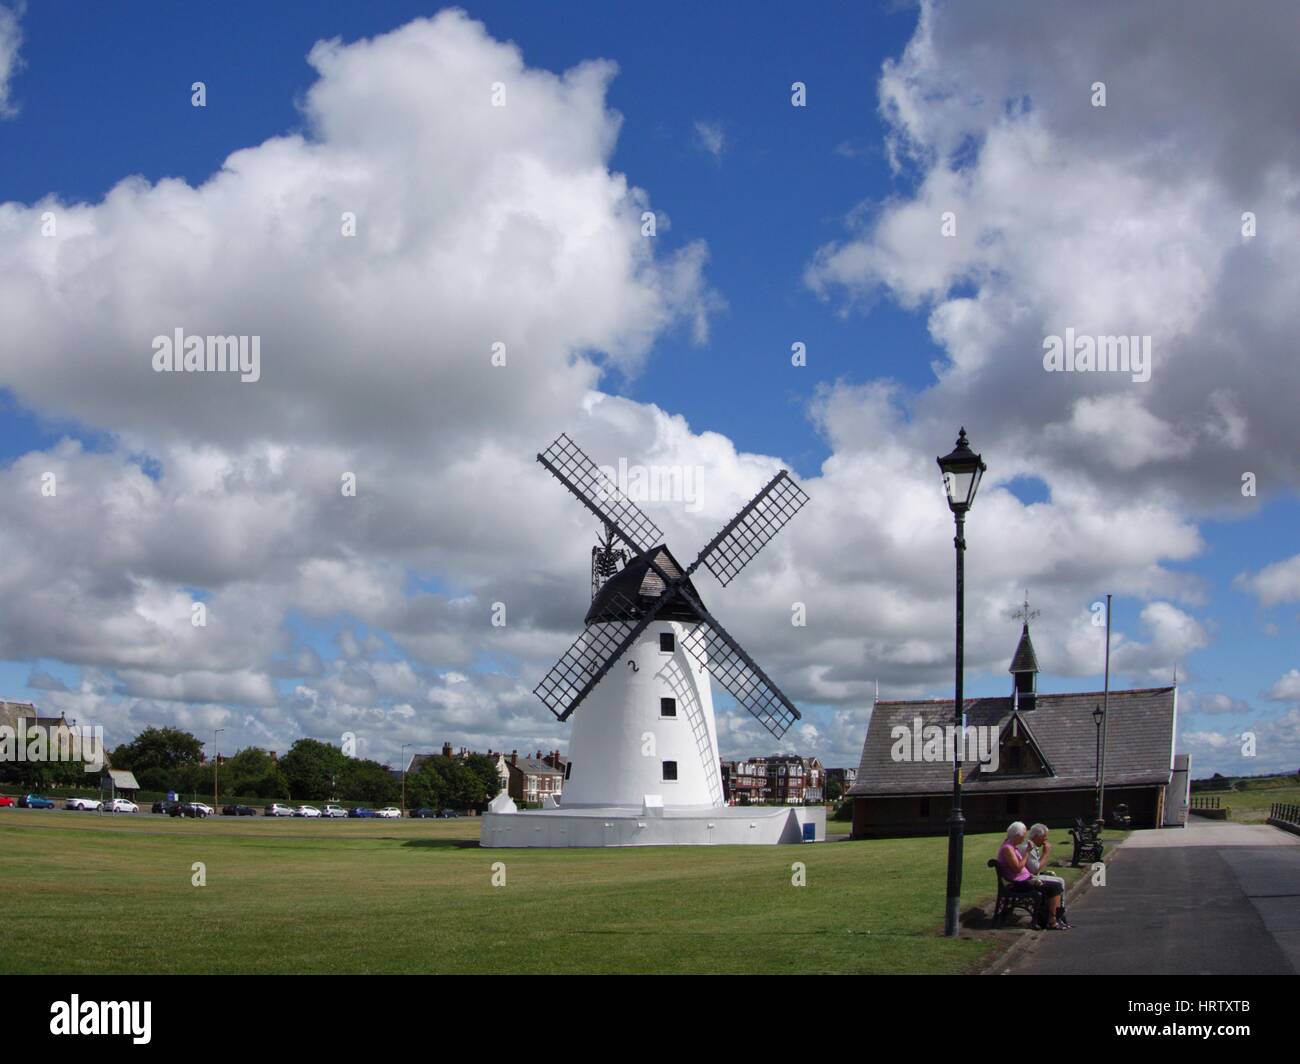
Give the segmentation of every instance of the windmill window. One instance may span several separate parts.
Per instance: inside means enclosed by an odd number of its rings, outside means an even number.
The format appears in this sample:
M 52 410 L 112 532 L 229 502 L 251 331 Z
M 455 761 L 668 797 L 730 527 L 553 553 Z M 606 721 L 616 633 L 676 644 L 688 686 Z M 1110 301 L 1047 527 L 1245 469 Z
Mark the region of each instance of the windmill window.
M 1022 772 L 1022 748 L 1018 745 L 1012 745 L 1008 751 L 1009 757 L 1008 762 L 1008 772 L 1014 774 Z
M 930 817 L 930 800 L 928 797 L 920 798 L 920 817 Z
M 675 781 L 678 779 L 677 770 L 677 761 L 667 760 L 662 763 L 663 767 L 663 781 Z
M 1009 814 L 1018 814 L 1020 810 L 1019 796 L 1008 796 L 1006 799 L 1006 812 Z
M 670 653 L 675 652 L 675 634 L 671 632 L 664 632 L 659 634 L 660 647 L 660 651 Z
M 570 779 L 572 766 L 572 761 L 568 761 L 565 765 L 564 778 L 567 782 Z
M 660 699 L 661 705 L 661 717 L 670 718 L 675 718 L 677 714 L 677 703 L 675 697 L 664 697 Z

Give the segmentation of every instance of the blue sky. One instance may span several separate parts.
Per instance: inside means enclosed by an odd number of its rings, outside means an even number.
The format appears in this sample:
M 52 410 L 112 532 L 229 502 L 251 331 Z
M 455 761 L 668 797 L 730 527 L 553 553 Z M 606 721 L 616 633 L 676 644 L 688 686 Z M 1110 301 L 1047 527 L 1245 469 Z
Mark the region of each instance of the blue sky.
M 689 424 L 691 447 L 709 432 L 729 440 L 746 486 L 746 456 L 769 456 L 822 485 L 841 517 L 833 536 L 817 537 L 819 586 L 834 589 L 837 558 L 863 554 L 862 618 L 839 612 L 828 642 L 852 640 L 861 623 L 867 646 L 832 665 L 853 672 L 851 685 L 833 689 L 810 674 L 793 682 L 821 729 L 811 742 L 837 761 L 850 757 L 875 675 L 897 694 L 943 694 L 945 632 L 938 606 L 873 631 L 869 615 L 897 568 L 863 526 L 885 526 L 911 481 L 890 455 L 912 454 L 931 464 L 964 421 L 990 465 L 1005 502 L 971 515 L 969 567 L 987 572 L 985 622 L 968 681 L 972 693 L 1003 693 L 1008 683 L 994 647 L 1013 650 L 1017 627 L 1006 616 L 1024 584 L 1044 611 L 1043 689 L 1099 687 L 1075 623 L 1109 590 L 1133 657 L 1119 657 L 1118 684 L 1167 683 L 1176 665 L 1193 699 L 1225 694 L 1250 708 L 1188 716 L 1182 728 L 1205 736 L 1198 757 L 1223 770 L 1249 771 L 1224 737 L 1268 721 L 1289 758 L 1294 697 L 1264 697 L 1296 665 L 1297 594 L 1262 595 L 1233 581 L 1296 554 L 1295 467 L 1271 434 L 1268 395 L 1293 379 L 1261 350 L 1255 392 L 1211 375 L 1212 355 L 1191 344 L 1177 385 L 1157 376 L 1139 401 L 1157 420 L 1141 458 L 1102 462 L 1078 411 L 1106 412 L 1119 392 L 1098 391 L 1073 408 L 1042 398 L 1037 347 L 972 326 L 955 337 L 935 317 L 972 300 L 995 326 L 1049 306 L 1042 270 L 980 250 L 936 283 L 932 255 L 892 235 L 948 181 L 967 212 L 1017 205 L 1018 192 L 978 193 L 1003 178 L 995 165 L 1006 127 L 983 117 L 982 102 L 1005 90 L 996 47 L 1023 47 L 1025 94 L 1049 135 L 1133 174 L 1144 115 L 1131 111 L 1132 141 L 1107 133 L 1093 147 L 1029 56 L 1042 24 L 1028 19 L 962 68 L 902 57 L 924 30 L 912 5 L 753 3 L 739 19 L 732 7 L 665 3 L 642 15 L 618 5 L 464 4 L 492 41 L 516 44 L 528 68 L 559 73 L 597 57 L 618 63 L 603 100 L 622 122 L 606 168 L 644 191 L 669 226 L 656 239 L 657 262 L 700 245 L 708 247 L 697 289 L 708 294 L 708 338 L 693 337 L 687 313 L 654 327 L 648 349 L 629 359 L 586 344 L 596 325 L 555 341 L 600 368 L 599 388 L 646 420 L 654 407 Z M 316 41 L 339 37 L 346 46 L 438 11 L 416 3 L 85 4 L 43 0 L 22 13 L 21 65 L 9 78 L 14 114 L 0 121 L 0 204 L 97 204 L 127 176 L 203 186 L 232 153 L 286 134 L 309 132 L 302 105 L 321 75 L 306 59 Z M 0 462 L 12 473 L 69 438 L 120 471 L 134 463 L 167 492 L 188 446 L 240 451 L 229 439 L 128 417 L 125 399 L 101 410 L 70 357 L 63 388 L 25 378 L 22 360 L 61 360 L 62 339 L 13 354 L 0 385 Z M 506 678 L 529 687 L 548 653 L 526 638 L 506 650 L 481 643 L 445 651 L 404 639 L 364 611 L 309 607 L 236 566 L 210 589 L 277 612 L 281 662 L 310 647 L 337 681 L 348 669 L 409 659 L 423 678 L 484 677 L 484 698 L 498 697 Z M 382 520 L 434 545 L 387 552 L 365 538 L 320 545 L 319 559 L 359 558 L 377 571 L 389 565 L 411 611 L 427 596 L 441 623 L 500 582 L 482 558 L 461 570 L 459 547 L 416 518 L 388 511 Z M 36 664 L 75 690 L 85 668 L 115 706 L 159 688 L 116 675 L 155 668 L 173 678 L 240 668 L 178 657 L 156 666 L 93 651 L 62 662 L 56 645 L 13 639 L 22 652 L 0 666 L 6 697 L 50 697 L 26 684 Z M 986 554 L 1006 549 L 1006 521 L 1102 509 L 1149 493 L 1160 521 L 1112 526 L 1098 539 L 1079 521 L 1077 539 L 1024 574 Z M 1186 407 L 1183 390 L 1223 393 L 1248 426 L 1249 439 L 1207 459 L 1176 454 L 1163 433 L 1197 435 L 1209 415 Z M 434 725 L 471 741 L 550 741 L 544 720 L 518 734 L 526 700 L 482 729 L 434 698 Z M 950 72 L 977 135 L 937 109 L 931 121 L 881 113 L 885 94 L 928 107 L 927 81 Z M 1217 174 L 1217 117 L 1189 107 L 1170 121 L 1187 136 L 1189 170 Z M 982 357 L 1029 367 L 1024 382 L 988 371 L 969 389 L 934 368 L 989 335 Z M 180 720 L 258 719 L 265 707 L 181 697 Z M 140 562 L 139 585 L 204 598 L 203 579 L 171 580 Z M 1069 248 L 1089 227 L 1087 214 L 1055 217 L 1050 238 Z M 288 700 L 311 678 L 249 665 Z M 1234 469 L 1262 469 L 1260 498 L 1243 501 L 1231 485 Z M 1151 195 L 1187 194 L 1189 175 L 1151 173 Z M 1200 535 L 1200 549 L 1175 551 L 1162 540 L 1177 521 Z M 157 697 L 121 714 L 123 728 L 169 712 Z M 1209 321 L 1169 334 L 1229 337 L 1238 323 Z M 947 518 L 937 495 L 924 542 L 943 545 Z M 1072 453 L 1098 502 L 1061 501 L 1075 486 Z M 375 637 L 369 653 L 340 650 L 341 629 Z M 942 584 L 923 578 L 912 591 L 919 601 L 944 602 Z M 191 107 L 189 84 L 206 81 L 208 107 Z M 791 82 L 807 83 L 808 107 L 790 107 Z M 1178 63 L 1190 71 L 1206 41 L 1194 39 Z M 1222 274 L 1199 298 L 1230 300 Z M 1139 76 L 1114 56 L 1113 85 Z M 807 367 L 789 365 L 793 342 L 807 344 Z M 864 248 L 870 270 L 833 255 Z M 1033 245 L 1008 224 L 997 240 Z M 1120 540 L 1126 527 L 1146 545 L 1136 553 Z M 893 391 L 883 408 L 867 393 L 886 384 Z M 939 6 L 936 55 L 961 37 L 943 37 Z M 1111 424 L 1120 438 L 1135 422 L 1122 415 Z M 1052 196 L 1047 178 L 1022 196 Z M 896 153 L 909 135 L 927 151 Z M 952 558 L 938 552 L 932 568 L 948 573 Z M 277 442 L 267 422 L 249 437 Z M 1213 475 L 1228 484 L 1217 496 L 1205 483 Z M 890 67 L 912 78 L 881 84 Z M 1241 190 L 1224 175 L 1225 202 Z M 309 446 L 286 430 L 279 444 Z M 1090 302 L 1105 305 L 1105 278 Z M 1186 267 L 1189 289 L 1204 271 Z M 830 470 L 850 464 L 856 480 Z M 814 417 L 823 402 L 839 413 Z

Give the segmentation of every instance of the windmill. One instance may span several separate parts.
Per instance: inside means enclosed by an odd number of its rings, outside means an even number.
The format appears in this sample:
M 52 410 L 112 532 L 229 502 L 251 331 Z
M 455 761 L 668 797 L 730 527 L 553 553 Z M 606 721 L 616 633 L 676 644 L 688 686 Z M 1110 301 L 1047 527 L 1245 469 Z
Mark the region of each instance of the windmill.
M 723 805 L 710 676 L 778 739 L 801 715 L 796 707 L 703 605 L 690 577 L 703 565 L 725 587 L 809 500 L 783 469 L 683 569 L 663 542 L 663 533 L 567 435 L 562 434 L 536 459 L 600 521 L 606 536 L 593 552 L 593 598 L 582 632 L 533 691 L 561 722 L 574 718 L 562 804 L 566 810 L 578 806 L 641 806 L 648 798 L 661 798 L 665 806 L 718 806 Z

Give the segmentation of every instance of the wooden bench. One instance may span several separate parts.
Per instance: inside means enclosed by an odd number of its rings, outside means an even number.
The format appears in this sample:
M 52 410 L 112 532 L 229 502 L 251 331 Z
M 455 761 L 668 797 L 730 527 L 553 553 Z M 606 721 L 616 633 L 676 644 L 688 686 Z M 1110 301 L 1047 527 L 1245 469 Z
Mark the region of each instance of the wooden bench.
M 997 880 L 997 892 L 992 922 L 995 927 L 1005 923 L 1016 908 L 1022 909 L 1029 914 L 1032 923 L 1037 924 L 1043 896 L 1040 889 L 1021 892 L 1011 890 L 999 862 L 995 859 L 990 859 L 987 863 L 990 868 L 994 869 Z
M 1100 860 L 1104 847 L 1100 837 L 1102 825 L 1098 822 L 1087 823 L 1081 818 L 1076 818 L 1075 825 L 1069 832 L 1074 842 L 1073 854 L 1071 864 L 1077 868 L 1081 862 L 1093 863 Z

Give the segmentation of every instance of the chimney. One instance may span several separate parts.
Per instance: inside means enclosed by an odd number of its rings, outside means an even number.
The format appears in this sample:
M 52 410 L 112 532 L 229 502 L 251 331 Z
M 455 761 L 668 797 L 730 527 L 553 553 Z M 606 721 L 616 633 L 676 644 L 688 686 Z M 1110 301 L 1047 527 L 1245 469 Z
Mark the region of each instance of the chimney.
M 509 762 L 512 767 L 517 766 L 517 762 L 518 754 L 517 756 L 517 750 L 511 753 L 509 760 Z
M 450 743 L 444 742 L 442 749 L 442 756 L 449 759 L 452 755 L 452 748 Z

